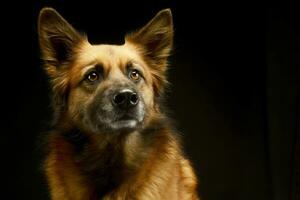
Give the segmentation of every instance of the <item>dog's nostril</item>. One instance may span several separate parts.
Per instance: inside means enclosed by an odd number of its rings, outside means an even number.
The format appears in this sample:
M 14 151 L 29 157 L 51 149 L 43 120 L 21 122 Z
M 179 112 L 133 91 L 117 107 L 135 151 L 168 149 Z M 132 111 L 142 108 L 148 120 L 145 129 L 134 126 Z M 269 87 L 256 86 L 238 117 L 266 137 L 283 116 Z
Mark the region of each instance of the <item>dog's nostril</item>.
M 139 97 L 138 97 L 137 93 L 127 90 L 129 91 L 122 91 L 118 93 L 115 95 L 114 96 L 112 100 L 113 105 L 114 105 L 121 108 L 126 108 L 130 107 L 135 106 L 137 105 L 139 101 Z
M 138 103 L 139 99 L 137 94 L 136 93 L 132 93 L 130 97 L 130 101 L 131 105 L 136 105 Z
M 126 95 L 124 93 L 120 93 L 120 94 L 115 95 L 113 99 L 113 101 L 116 105 L 120 105 L 124 103 L 125 103 L 126 99 Z

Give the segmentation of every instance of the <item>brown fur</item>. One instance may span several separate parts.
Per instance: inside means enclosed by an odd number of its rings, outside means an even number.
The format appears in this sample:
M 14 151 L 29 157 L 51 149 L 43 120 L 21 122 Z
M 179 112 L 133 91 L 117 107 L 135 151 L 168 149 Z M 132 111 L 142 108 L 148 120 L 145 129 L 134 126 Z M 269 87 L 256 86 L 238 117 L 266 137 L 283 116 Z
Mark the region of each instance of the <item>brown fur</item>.
M 124 45 L 92 45 L 87 41 L 86 37 L 81 35 L 74 29 L 54 10 L 50 8 L 45 8 L 40 12 L 39 23 L 39 38 L 46 70 L 50 78 L 53 91 L 54 120 L 53 125 L 53 130 L 48 137 L 48 153 L 44 166 L 52 200 L 71 200 L 102 199 L 106 200 L 137 199 L 151 199 L 194 200 L 198 199 L 197 191 L 197 180 L 189 161 L 185 158 L 180 146 L 180 142 L 168 119 L 163 113 L 159 100 L 163 96 L 164 88 L 167 83 L 166 77 L 167 61 L 172 45 L 173 33 L 171 12 L 167 9 L 160 12 L 143 28 L 127 36 Z M 125 85 L 134 88 L 142 94 L 146 112 L 145 119 L 138 127 L 130 131 L 120 131 L 116 133 L 104 128 L 98 129 L 87 118 L 100 102 L 105 94 L 113 88 Z M 97 86 L 87 84 L 83 79 L 85 72 L 100 65 L 104 78 Z M 134 84 L 123 75 L 129 66 L 134 65 L 143 73 L 143 79 L 139 84 Z

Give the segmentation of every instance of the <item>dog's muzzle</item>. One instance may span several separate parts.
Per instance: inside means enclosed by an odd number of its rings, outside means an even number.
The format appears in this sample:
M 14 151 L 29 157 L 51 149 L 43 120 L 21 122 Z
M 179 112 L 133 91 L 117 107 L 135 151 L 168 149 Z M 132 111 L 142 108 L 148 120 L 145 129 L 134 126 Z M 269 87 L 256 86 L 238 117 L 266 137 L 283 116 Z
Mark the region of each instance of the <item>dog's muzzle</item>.
M 89 112 L 86 119 L 95 132 L 99 132 L 104 131 L 104 132 L 127 131 L 131 131 L 136 129 L 143 124 L 146 111 L 145 108 L 145 104 L 143 98 L 134 88 L 131 87 L 123 88 L 110 89 L 98 95 L 89 108 Z

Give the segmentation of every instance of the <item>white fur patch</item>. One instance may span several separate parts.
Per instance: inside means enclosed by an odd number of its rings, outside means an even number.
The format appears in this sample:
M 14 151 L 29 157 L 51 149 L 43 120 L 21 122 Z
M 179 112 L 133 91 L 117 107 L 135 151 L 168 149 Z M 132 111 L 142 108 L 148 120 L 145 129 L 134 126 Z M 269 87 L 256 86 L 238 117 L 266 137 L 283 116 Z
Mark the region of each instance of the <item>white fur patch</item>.
M 116 122 L 115 122 L 111 124 L 111 127 L 114 129 L 131 128 L 132 128 L 136 127 L 137 123 L 137 121 L 135 120 L 121 120 Z

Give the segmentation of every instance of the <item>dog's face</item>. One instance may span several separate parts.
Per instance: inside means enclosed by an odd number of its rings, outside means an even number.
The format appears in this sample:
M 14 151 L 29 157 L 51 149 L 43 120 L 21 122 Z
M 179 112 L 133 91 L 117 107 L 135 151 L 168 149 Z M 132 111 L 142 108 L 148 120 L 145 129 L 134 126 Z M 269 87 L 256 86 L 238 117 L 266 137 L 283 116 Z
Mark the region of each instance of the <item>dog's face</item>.
M 86 44 L 78 55 L 76 64 L 70 72 L 72 80 L 72 88 L 70 91 L 68 101 L 68 112 L 72 119 L 83 126 L 87 125 L 94 131 L 108 130 L 115 131 L 122 129 L 134 129 L 140 126 L 146 118 L 146 114 L 150 112 L 153 106 L 153 92 L 151 75 L 147 69 L 146 64 L 143 60 L 139 58 L 138 53 L 131 47 L 127 45 L 119 46 L 104 45 L 94 46 Z
M 84 36 L 80 35 L 75 29 L 54 10 L 49 8 L 46 8 L 41 11 L 39 19 L 39 30 L 40 44 L 45 64 L 46 70 L 51 79 L 58 115 L 69 123 L 76 124 L 79 128 L 92 133 L 130 131 L 145 127 L 159 112 L 159 108 L 155 99 L 162 94 L 166 80 L 165 74 L 167 65 L 167 58 L 172 46 L 173 29 L 172 28 L 172 18 L 170 10 L 164 10 L 160 12 L 145 26 L 136 32 L 126 36 L 124 45 L 91 45 Z

